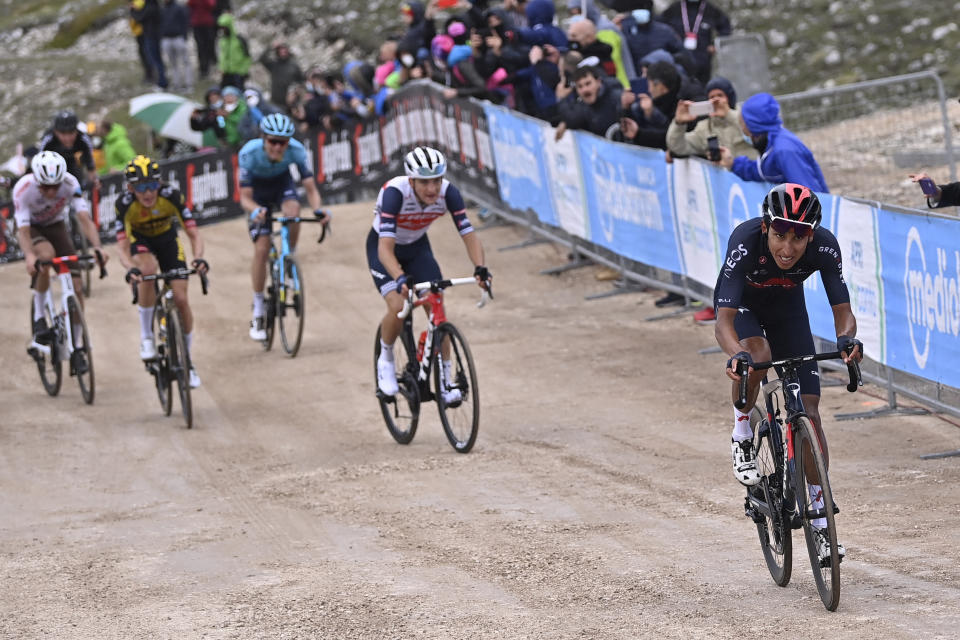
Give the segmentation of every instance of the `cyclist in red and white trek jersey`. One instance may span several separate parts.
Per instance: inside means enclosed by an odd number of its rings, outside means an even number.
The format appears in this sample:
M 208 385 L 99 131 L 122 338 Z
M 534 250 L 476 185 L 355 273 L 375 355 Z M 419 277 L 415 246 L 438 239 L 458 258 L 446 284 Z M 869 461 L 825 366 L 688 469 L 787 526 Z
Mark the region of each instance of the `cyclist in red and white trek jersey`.
M 402 328 L 402 320 L 397 317 L 408 294 L 408 284 L 442 279 L 441 271 L 434 257 L 426 233 L 433 221 L 450 212 L 475 269 L 474 274 L 481 288 L 488 288 L 492 276 L 486 267 L 483 247 L 467 216 L 464 200 L 458 189 L 443 177 L 448 169 L 443 153 L 429 147 L 417 147 L 408 153 L 404 158 L 405 175 L 390 179 L 379 192 L 372 229 L 367 237 L 366 252 L 371 275 L 387 306 L 387 311 L 381 323 L 381 350 L 377 365 L 379 390 L 390 397 L 398 393 L 393 346 Z M 449 376 L 450 361 L 443 358 L 444 374 Z
M 26 270 L 31 277 L 37 274 L 34 292 L 33 332 L 35 341 L 41 343 L 49 338 L 50 329 L 43 318 L 44 303 L 49 287 L 49 265 L 37 271 L 36 261 L 75 254 L 76 250 L 71 240 L 67 225 L 70 204 L 78 210 L 89 214 L 89 206 L 82 196 L 80 185 L 76 178 L 68 173 L 65 159 L 58 152 L 42 151 L 31 159 L 31 171 L 17 181 L 13 189 L 14 215 L 18 230 L 18 239 L 24 255 Z M 100 260 L 105 263 L 108 257 L 103 251 L 98 232 L 89 215 L 85 215 L 83 231 Z M 79 275 L 74 270 L 75 292 L 79 301 L 83 304 Z

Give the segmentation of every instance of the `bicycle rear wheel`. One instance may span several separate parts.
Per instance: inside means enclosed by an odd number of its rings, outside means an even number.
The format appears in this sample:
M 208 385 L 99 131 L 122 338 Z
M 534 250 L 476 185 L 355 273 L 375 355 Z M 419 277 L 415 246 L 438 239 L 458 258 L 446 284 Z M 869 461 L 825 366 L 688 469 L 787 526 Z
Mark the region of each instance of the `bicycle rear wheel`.
M 749 506 L 751 496 L 763 505 L 754 508 L 752 513 L 767 567 L 775 583 L 782 588 L 789 583 L 792 571 L 792 540 L 790 516 L 793 504 L 784 504 L 784 453 L 781 427 L 776 423 L 770 425 L 755 406 L 750 418 L 755 435 L 756 460 L 761 478 L 760 483 L 747 489 Z
M 172 379 L 170 368 L 166 317 L 161 306 L 158 304 L 154 306 L 152 325 L 157 354 L 157 358 L 155 362 L 149 365 L 150 371 L 154 376 L 158 398 L 165 415 L 170 417 L 172 410 Z
M 299 267 L 295 258 L 288 256 L 285 260 L 284 276 L 279 286 L 279 326 L 282 345 L 287 354 L 291 357 L 295 357 L 300 347 L 305 319 L 305 288 L 302 271 Z
M 801 520 L 806 540 L 807 548 L 818 592 L 826 609 L 830 611 L 835 611 L 839 603 L 840 591 L 840 559 L 837 548 L 837 538 L 834 515 L 834 504 L 825 465 L 814 428 L 808 417 L 799 415 L 794 432 L 794 451 L 797 501 L 801 506 Z M 820 557 L 813 520 L 824 517 L 827 526 L 821 529 L 829 542 L 830 552 L 828 557 Z M 819 484 L 822 495 L 823 508 L 815 508 L 808 489 L 811 484 Z M 805 467 L 809 464 L 815 468 L 817 477 L 808 477 Z
M 193 424 L 192 406 L 189 379 L 190 362 L 181 320 L 179 310 L 171 307 L 167 314 L 167 342 L 171 376 L 176 381 L 183 415 L 187 429 L 192 428 Z
M 399 391 L 394 397 L 384 396 L 378 389 L 377 394 L 382 414 L 389 432 L 399 444 L 409 444 L 414 438 L 418 423 L 421 403 L 417 381 L 418 363 L 414 346 L 411 326 L 409 318 L 404 324 L 394 348 L 394 354 Z M 379 325 L 376 334 L 374 352 L 374 383 L 376 389 L 377 381 L 377 363 L 380 353 L 381 330 Z
M 49 355 L 33 349 L 27 350 L 37 363 L 39 376 L 46 392 L 51 396 L 57 396 L 62 386 L 62 363 L 60 359 L 58 349 L 59 339 L 58 337 L 51 341 Z M 55 324 L 49 307 L 45 307 L 44 317 L 48 327 L 54 328 Z M 29 327 L 33 327 L 33 301 L 31 300 L 29 308 Z
M 434 354 L 436 366 L 434 373 L 435 395 L 441 421 L 446 435 L 450 443 L 458 453 L 468 453 L 474 445 L 478 434 L 480 410 L 477 379 L 473 358 L 465 339 L 453 323 L 445 322 L 438 326 L 434 334 Z M 445 366 L 441 363 L 443 347 L 445 342 L 449 345 L 450 374 L 448 380 L 445 372 Z
M 74 347 L 71 357 L 71 367 L 76 376 L 85 404 L 93 404 L 95 395 L 95 385 L 94 366 L 88 330 L 82 310 L 76 297 L 71 295 L 68 299 L 68 315 L 74 335 Z

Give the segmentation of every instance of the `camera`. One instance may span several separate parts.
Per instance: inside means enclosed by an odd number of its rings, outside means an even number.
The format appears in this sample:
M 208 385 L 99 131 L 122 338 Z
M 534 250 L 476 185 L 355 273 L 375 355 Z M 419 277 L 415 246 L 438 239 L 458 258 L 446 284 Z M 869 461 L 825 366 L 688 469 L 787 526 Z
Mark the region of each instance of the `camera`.
M 715 162 L 720 161 L 721 155 L 718 137 L 715 135 L 707 137 L 707 158 L 711 161 Z

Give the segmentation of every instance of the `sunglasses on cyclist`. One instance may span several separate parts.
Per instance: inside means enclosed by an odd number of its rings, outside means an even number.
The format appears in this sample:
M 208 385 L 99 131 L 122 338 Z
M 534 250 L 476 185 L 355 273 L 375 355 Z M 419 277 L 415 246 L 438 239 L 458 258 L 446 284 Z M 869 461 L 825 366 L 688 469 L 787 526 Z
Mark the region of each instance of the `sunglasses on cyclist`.
M 143 193 L 149 190 L 150 191 L 156 190 L 160 187 L 160 183 L 156 181 L 151 181 L 149 182 L 144 182 L 138 183 L 134 185 L 134 190 L 139 193 Z
M 277 138 L 267 137 L 265 141 L 269 144 L 277 146 L 283 146 L 289 143 L 289 138 Z
M 803 222 L 789 220 L 782 218 L 772 218 L 770 222 L 770 226 L 773 231 L 778 234 L 785 234 L 792 230 L 797 237 L 813 236 L 814 228 L 812 224 Z

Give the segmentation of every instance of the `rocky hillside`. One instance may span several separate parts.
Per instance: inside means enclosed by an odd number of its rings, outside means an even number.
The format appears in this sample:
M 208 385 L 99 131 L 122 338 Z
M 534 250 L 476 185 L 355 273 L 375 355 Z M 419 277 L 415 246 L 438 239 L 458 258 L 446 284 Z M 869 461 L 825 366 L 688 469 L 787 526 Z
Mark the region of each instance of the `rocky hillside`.
M 16 142 L 31 143 L 56 109 L 72 104 L 83 117 L 108 115 L 124 122 L 127 100 L 148 88 L 141 84 L 135 46 L 126 21 L 125 0 L 30 0 L 0 0 L 0 48 L 7 52 L 0 60 L 0 108 L 8 125 L 0 130 L 0 160 L 9 156 Z M 937 66 L 952 97 L 960 86 L 960 70 L 949 64 L 960 48 L 958 24 L 945 20 L 951 7 L 944 6 L 935 14 L 906 0 L 792 0 L 712 0 L 727 8 L 737 31 L 761 33 L 766 40 L 776 94 L 888 76 Z M 371 58 L 384 35 L 402 31 L 397 10 L 399 0 L 272 0 L 268 3 L 245 0 L 233 0 L 241 32 L 247 36 L 255 56 L 278 34 L 290 41 L 304 66 L 336 67 L 355 57 Z M 253 80 L 262 86 L 267 83 L 263 70 L 255 65 Z M 133 130 L 144 145 L 144 131 Z

